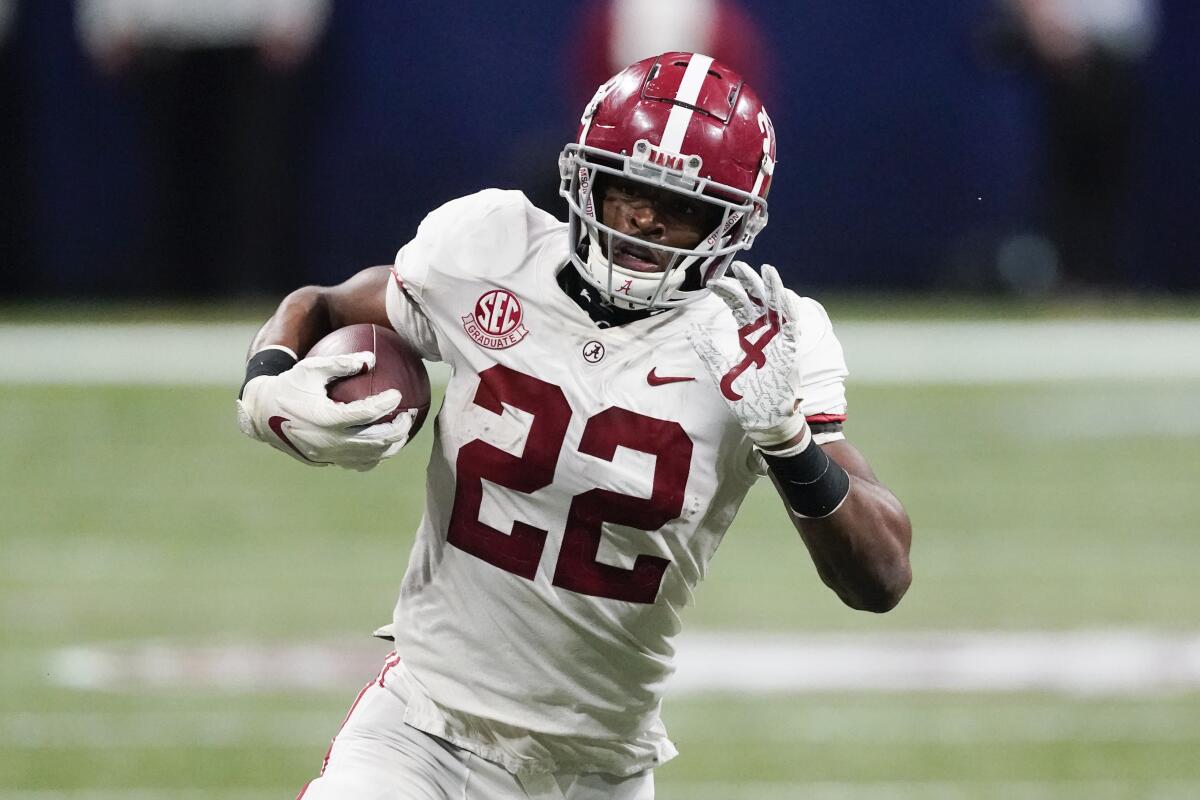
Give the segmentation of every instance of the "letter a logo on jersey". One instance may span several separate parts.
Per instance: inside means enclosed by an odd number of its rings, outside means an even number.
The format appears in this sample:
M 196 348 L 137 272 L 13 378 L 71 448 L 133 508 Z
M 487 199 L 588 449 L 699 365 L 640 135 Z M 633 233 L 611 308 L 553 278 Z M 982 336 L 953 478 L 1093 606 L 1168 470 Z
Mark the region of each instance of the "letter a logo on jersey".
M 513 346 L 522 340 L 529 332 L 522 322 L 523 310 L 518 298 L 512 293 L 504 289 L 494 289 L 483 294 L 477 301 L 471 314 L 461 317 L 464 328 L 470 337 L 482 346 L 491 349 L 502 349 Z
M 739 344 L 745 356 L 742 361 L 732 366 L 720 381 L 719 388 L 726 399 L 735 402 L 742 399 L 742 395 L 733 388 L 733 382 L 747 370 L 752 367 L 756 369 L 764 367 L 766 363 L 765 348 L 780 330 L 781 318 L 776 312 L 770 311 L 753 321 L 739 328 L 738 332 Z M 751 341 L 749 336 L 765 327 L 767 328 L 755 341 Z

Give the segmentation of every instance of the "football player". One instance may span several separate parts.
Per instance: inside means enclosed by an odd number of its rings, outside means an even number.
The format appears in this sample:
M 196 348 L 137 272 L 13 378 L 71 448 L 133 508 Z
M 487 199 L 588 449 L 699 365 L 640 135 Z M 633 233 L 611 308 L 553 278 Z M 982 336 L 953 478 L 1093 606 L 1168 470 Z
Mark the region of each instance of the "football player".
M 297 359 L 328 331 L 358 322 L 392 326 L 426 358 L 451 365 L 428 468 L 427 503 L 390 627 L 380 633 L 397 644 L 376 678 L 362 691 L 303 798 L 651 798 L 654 769 L 676 754 L 659 717 L 662 695 L 673 670 L 673 640 L 685 607 L 751 485 L 767 474 L 825 582 L 851 607 L 883 613 L 896 605 L 910 583 L 910 524 L 902 506 L 843 435 L 845 359 L 823 307 L 784 288 L 776 270 L 732 261 L 764 229 L 776 152 L 774 128 L 755 92 L 729 67 L 701 54 L 672 52 L 634 64 L 604 84 L 584 111 L 578 137 L 560 153 L 561 193 L 570 208 L 569 225 L 530 205 L 520 192 L 487 189 L 431 212 L 391 266 L 366 269 L 337 287 L 305 287 L 290 294 L 254 339 L 239 407 L 241 429 L 304 463 L 369 469 L 407 443 L 411 416 L 371 425 L 400 403 L 395 390 L 344 405 L 327 399 L 325 383 L 372 364 L 370 353 Z

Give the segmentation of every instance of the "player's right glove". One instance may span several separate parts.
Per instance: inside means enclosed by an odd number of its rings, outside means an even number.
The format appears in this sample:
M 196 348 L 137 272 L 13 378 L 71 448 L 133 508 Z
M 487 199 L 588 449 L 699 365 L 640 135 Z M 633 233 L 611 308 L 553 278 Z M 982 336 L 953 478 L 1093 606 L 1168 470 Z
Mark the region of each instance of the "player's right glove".
M 708 286 L 729 308 L 738 327 L 739 352 L 711 340 L 709 333 L 694 324 L 689 328 L 688 338 L 732 412 L 753 442 L 761 448 L 772 449 L 793 441 L 789 451 L 807 446 L 809 436 L 805 418 L 800 411 L 801 378 L 796 354 L 800 332 L 798 326 L 799 311 L 794 296 L 785 289 L 777 271 L 771 265 L 763 265 L 761 275 L 743 262 L 733 262 L 731 275 L 710 281 Z
M 397 452 L 407 441 L 417 410 L 404 410 L 391 422 L 375 423 L 399 406 L 401 395 L 395 388 L 351 403 L 340 403 L 328 398 L 326 387 L 333 380 L 358 373 L 364 368 L 374 368 L 374 353 L 363 352 L 342 355 L 304 358 L 279 375 L 259 375 L 245 385 L 237 406 L 239 428 L 246 436 L 262 441 L 308 465 L 321 466 L 332 464 L 364 472 Z

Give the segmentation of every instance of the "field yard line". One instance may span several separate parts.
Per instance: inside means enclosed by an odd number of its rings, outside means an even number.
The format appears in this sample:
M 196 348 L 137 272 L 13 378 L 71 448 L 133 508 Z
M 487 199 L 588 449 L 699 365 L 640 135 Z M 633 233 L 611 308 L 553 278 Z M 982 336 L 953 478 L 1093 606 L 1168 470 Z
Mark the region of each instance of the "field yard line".
M 327 714 L 311 712 L 263 711 L 142 711 L 108 712 L 78 711 L 26 712 L 0 712 L 0 746 L 13 749 L 59 749 L 69 747 L 85 747 L 91 749 L 150 749 L 188 747 L 227 747 L 245 745 L 280 747 L 308 747 L 332 735 L 337 722 Z
M 1010 800 L 1101 800 L 1136 797 L 1140 800 L 1180 800 L 1197 797 L 1200 780 L 1159 780 L 1147 782 L 1112 780 L 1052 780 L 972 781 L 819 782 L 709 782 L 663 783 L 662 800 L 678 797 L 693 800 Z
M 95 790 L 0 790 L 0 800 L 212 800 L 215 796 L 224 800 L 279 800 L 282 796 L 278 791 L 272 792 L 259 789 L 233 789 L 222 787 L 218 790 L 162 788 L 142 788 Z
M 971 746 L 1009 744 L 1104 744 L 1175 745 L 1200 743 L 1200 719 L 1187 707 L 1175 711 L 1163 704 L 1106 706 L 1074 705 L 1066 709 L 1061 702 L 980 708 L 977 704 L 872 706 L 806 700 L 796 713 L 777 714 L 770 727 L 773 741 L 807 745 Z M 98 750 L 251 747 L 309 747 L 329 737 L 338 721 L 326 713 L 252 710 L 206 711 L 32 711 L 0 713 L 0 747 L 10 750 L 48 750 L 79 747 Z M 668 710 L 668 722 L 675 726 L 695 725 L 708 714 L 703 707 L 683 706 Z
M 660 800 L 803 800 L 1013 800 L 1115 800 L 1136 797 L 1140 800 L 1182 800 L 1196 797 L 1200 787 L 1200 780 L 1163 779 L 1151 781 L 1121 780 L 896 781 L 878 782 L 820 781 L 816 782 L 714 781 L 660 781 L 657 794 Z M 162 788 L 138 788 L 102 790 L 18 790 L 3 792 L 3 800 L 199 800 L 213 797 L 212 791 Z M 247 789 L 232 789 L 221 787 L 219 796 L 227 800 L 263 800 L 279 797 L 278 793 Z
M 1051 692 L 1068 695 L 1139 695 L 1152 692 L 1193 691 L 1200 687 L 1200 633 L 1110 629 L 1070 631 L 947 631 L 893 633 L 763 634 L 701 632 L 681 635 L 677 644 L 677 673 L 667 685 L 669 695 L 721 692 L 744 694 L 847 691 Z M 185 645 L 158 641 L 126 644 L 76 646 L 53 652 L 46 671 L 55 684 L 78 689 L 131 690 L 201 686 L 233 691 L 296 689 L 333 689 L 352 684 L 373 669 L 382 656 L 381 643 L 327 643 Z
M 845 322 L 835 328 L 848 356 L 852 382 L 902 384 L 923 383 L 972 384 L 1075 379 L 1130 380 L 1200 377 L 1200 320 L 1141 320 L 959 321 Z M 175 385 L 238 385 L 242 376 L 241 363 L 256 326 L 242 323 L 148 323 L 144 324 L 0 325 L 0 363 L 5 364 L 3 383 Z M 449 373 L 444 365 L 431 365 L 431 378 L 444 383 Z

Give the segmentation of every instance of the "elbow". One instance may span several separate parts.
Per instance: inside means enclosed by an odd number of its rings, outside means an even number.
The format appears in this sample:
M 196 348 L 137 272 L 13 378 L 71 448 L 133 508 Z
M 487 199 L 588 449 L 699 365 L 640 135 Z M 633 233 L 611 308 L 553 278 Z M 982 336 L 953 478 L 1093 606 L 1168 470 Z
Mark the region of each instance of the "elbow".
M 911 585 L 912 578 L 911 567 L 906 558 L 903 564 L 893 569 L 886 579 L 879 581 L 870 593 L 866 595 L 866 602 L 858 609 L 879 614 L 886 613 L 896 608 Z
M 833 587 L 844 603 L 852 609 L 879 614 L 888 612 L 896 608 L 910 586 L 912 579 L 911 564 L 906 556 L 884 568 L 879 569 L 855 582 L 853 586 Z

